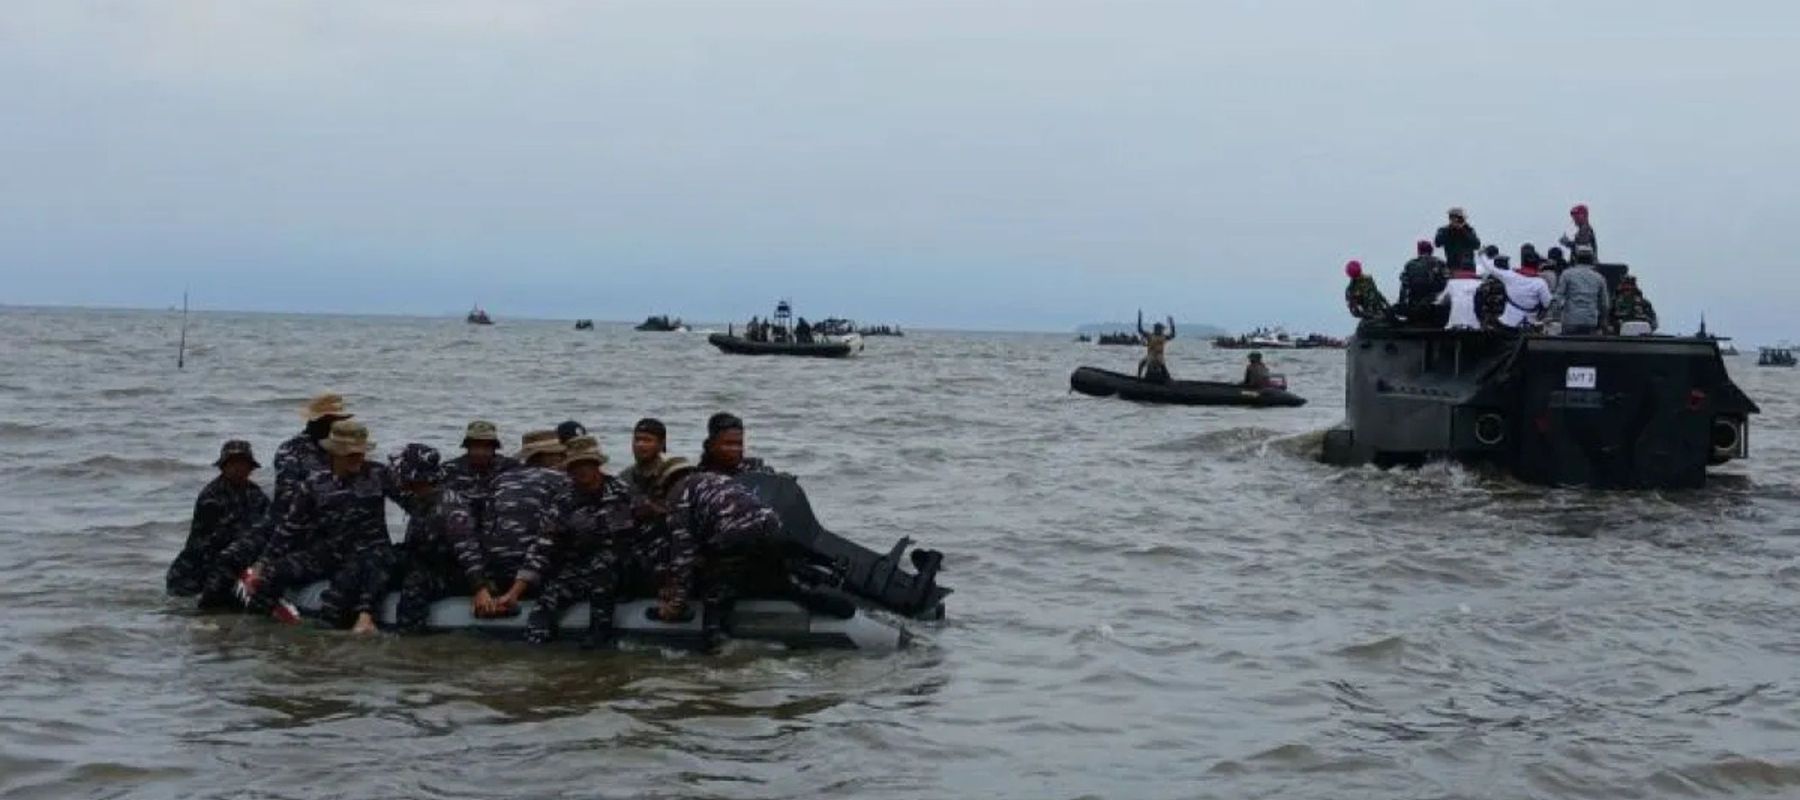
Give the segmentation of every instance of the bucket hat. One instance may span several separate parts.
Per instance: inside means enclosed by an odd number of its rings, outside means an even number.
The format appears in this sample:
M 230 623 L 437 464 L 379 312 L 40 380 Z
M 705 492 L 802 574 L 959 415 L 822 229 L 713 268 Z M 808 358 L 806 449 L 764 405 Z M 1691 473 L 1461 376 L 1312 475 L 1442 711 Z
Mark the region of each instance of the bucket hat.
M 238 457 L 247 459 L 253 469 L 262 467 L 254 456 L 251 444 L 244 440 L 233 439 L 223 443 L 218 458 L 214 463 L 214 467 L 223 467 L 231 458 Z
M 521 441 L 521 447 L 516 456 L 517 460 L 521 462 L 529 462 L 533 456 L 546 453 L 553 454 L 561 454 L 565 452 L 565 447 L 554 430 L 539 430 L 529 432 L 523 435 Z
M 309 422 L 315 421 L 328 417 L 343 419 L 348 419 L 354 416 L 346 410 L 345 401 L 341 395 L 334 393 L 323 393 L 311 399 L 302 410 L 302 416 Z
M 375 445 L 369 438 L 368 430 L 363 424 L 350 420 L 340 420 L 333 424 L 329 435 L 322 443 L 323 449 L 334 455 L 367 454 Z

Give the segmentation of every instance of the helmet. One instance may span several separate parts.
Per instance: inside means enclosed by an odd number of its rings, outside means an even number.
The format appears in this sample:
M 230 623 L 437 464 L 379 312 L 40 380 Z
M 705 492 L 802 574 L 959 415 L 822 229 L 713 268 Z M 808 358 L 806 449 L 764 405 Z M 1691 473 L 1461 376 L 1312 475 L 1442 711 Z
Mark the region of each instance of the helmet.
M 1434 246 L 1432 242 L 1427 240 L 1419 240 L 1416 244 L 1416 250 L 1419 255 L 1429 255 L 1434 251 Z
M 1363 272 L 1361 263 L 1357 260 L 1349 260 L 1345 266 L 1345 272 L 1348 277 L 1352 279 L 1359 278 Z
M 1570 209 L 1571 216 L 1584 217 L 1588 215 L 1588 207 L 1584 204 L 1577 204 Z

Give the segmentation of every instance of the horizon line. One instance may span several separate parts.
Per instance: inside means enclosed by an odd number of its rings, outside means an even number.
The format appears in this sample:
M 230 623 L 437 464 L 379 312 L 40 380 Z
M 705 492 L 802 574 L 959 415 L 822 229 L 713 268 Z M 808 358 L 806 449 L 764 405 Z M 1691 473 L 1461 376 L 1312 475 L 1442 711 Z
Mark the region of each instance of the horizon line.
M 214 313 L 271 316 L 362 317 L 429 320 L 460 320 L 465 312 L 445 312 L 441 315 L 388 311 L 365 312 L 321 311 L 279 311 L 214 307 L 193 307 L 191 313 Z M 1114 325 L 1130 327 L 1131 322 L 1095 321 L 1081 323 L 1067 330 L 1019 328 L 949 328 L 915 327 L 898 323 L 877 323 L 876 327 L 887 325 L 904 330 L 937 333 L 976 333 L 1079 334 L 1083 328 Z M 23 304 L 0 302 L 0 310 L 71 310 L 104 311 L 179 312 L 181 308 L 174 306 L 163 308 L 139 305 L 117 304 L 41 303 Z M 588 317 L 548 317 L 522 316 L 505 319 L 521 322 L 571 322 L 586 319 L 599 323 L 626 325 L 638 324 L 632 320 L 610 320 Z M 1229 330 L 1210 323 L 1188 323 L 1198 327 Z M 686 324 L 713 324 L 706 320 L 689 323 L 683 319 Z M 738 323 L 726 321 L 717 324 L 734 325 Z

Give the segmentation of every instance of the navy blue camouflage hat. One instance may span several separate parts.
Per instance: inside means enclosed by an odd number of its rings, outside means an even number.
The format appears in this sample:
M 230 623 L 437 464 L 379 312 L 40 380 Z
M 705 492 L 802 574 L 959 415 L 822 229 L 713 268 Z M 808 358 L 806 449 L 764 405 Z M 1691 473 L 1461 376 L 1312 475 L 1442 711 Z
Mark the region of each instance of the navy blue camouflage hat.
M 391 457 L 390 463 L 397 477 L 404 482 L 421 482 L 436 483 L 441 481 L 443 477 L 440 453 L 435 449 L 425 444 L 413 443 L 406 446 L 401 453 Z
M 260 464 L 254 457 L 251 444 L 246 440 L 227 440 L 222 446 L 218 458 L 214 463 L 214 467 L 223 467 L 231 458 L 240 457 L 248 460 L 252 468 L 260 468 Z

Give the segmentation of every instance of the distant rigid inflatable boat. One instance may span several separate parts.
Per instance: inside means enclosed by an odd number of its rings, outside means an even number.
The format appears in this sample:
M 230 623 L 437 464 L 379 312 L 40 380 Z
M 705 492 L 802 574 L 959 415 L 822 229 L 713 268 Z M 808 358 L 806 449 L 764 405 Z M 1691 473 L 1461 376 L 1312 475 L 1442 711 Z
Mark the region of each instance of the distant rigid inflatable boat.
M 863 341 L 861 336 L 855 334 L 818 340 L 810 343 L 754 341 L 733 335 L 715 333 L 708 337 L 709 343 L 726 353 L 744 355 L 779 355 L 824 358 L 845 358 L 863 351 Z

